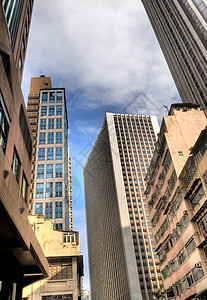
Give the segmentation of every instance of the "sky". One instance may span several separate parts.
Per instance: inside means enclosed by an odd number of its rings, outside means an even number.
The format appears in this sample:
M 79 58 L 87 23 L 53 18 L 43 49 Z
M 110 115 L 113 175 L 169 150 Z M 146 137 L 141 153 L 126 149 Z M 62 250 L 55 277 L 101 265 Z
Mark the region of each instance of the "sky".
M 51 77 L 53 88 L 66 88 L 67 105 L 69 118 L 69 144 L 72 161 L 73 213 L 74 229 L 80 231 L 80 246 L 84 259 L 85 274 L 84 279 L 84 289 L 90 290 L 88 265 L 86 227 L 83 175 L 83 166 L 100 130 L 106 112 L 130 113 L 135 114 L 152 114 L 157 116 L 160 123 L 163 116 L 167 114 L 166 105 L 168 109 L 172 103 L 181 101 L 144 9 L 140 0 L 66 0 L 35 0 L 22 85 L 25 102 L 27 102 L 31 77 L 36 77 L 43 75 Z

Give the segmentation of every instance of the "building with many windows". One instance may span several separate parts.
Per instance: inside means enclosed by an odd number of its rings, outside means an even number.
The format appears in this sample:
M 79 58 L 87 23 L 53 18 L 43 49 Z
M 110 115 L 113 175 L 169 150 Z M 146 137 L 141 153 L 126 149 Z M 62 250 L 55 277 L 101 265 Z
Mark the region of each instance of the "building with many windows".
M 67 230 L 72 229 L 72 208 L 71 185 L 71 177 L 70 160 L 68 146 L 68 122 L 65 92 L 63 88 L 52 88 L 50 77 L 41 76 L 31 79 L 30 91 L 28 101 L 27 110 L 35 142 L 33 153 L 33 166 L 31 190 L 30 191 L 32 205 L 31 214 L 43 214 L 47 220 L 54 219 L 55 228 L 61 230 Z
M 48 263 L 28 220 L 29 194 L 29 187 L 31 179 L 32 155 L 32 148 L 33 140 L 28 117 L 22 94 L 19 78 L 19 70 L 16 64 L 15 52 L 12 46 L 11 39 L 11 35 L 8 29 L 8 21 L 5 17 L 4 9 L 3 5 L 17 4 L 15 8 L 21 9 L 20 1 L 1 1 L 0 4 L 0 101 L 0 266 L 0 299 L 8 300 L 13 299 L 18 300 L 22 300 L 22 289 L 27 285 L 48 276 Z M 24 29 L 23 22 L 23 14 L 21 14 L 20 22 L 16 28 L 19 32 Z M 10 11 L 10 24 L 13 24 L 15 17 L 14 11 Z M 16 45 L 20 40 L 20 35 L 16 36 Z M 29 1 L 24 1 L 25 10 Z
M 23 74 L 23 68 L 25 59 L 29 33 L 31 21 L 34 0 L 21 0 L 17 1 L 7 0 L 1 0 L 0 6 L 4 13 L 5 18 L 5 22 L 7 26 L 8 30 L 10 43 L 13 54 L 14 62 L 17 69 L 18 74 L 20 82 Z M 8 53 L 0 51 L 2 56 L 5 64 L 6 64 L 8 69 L 9 60 Z
M 193 104 L 173 104 L 171 108 L 168 116 L 164 117 L 152 160 L 146 176 L 146 194 L 156 245 L 156 251 L 159 257 L 161 273 L 163 277 L 164 287 L 168 298 L 183 300 L 186 299 L 206 299 L 206 277 L 207 273 L 206 252 L 206 237 L 205 233 L 206 227 L 205 219 L 206 209 L 206 187 L 205 183 L 206 165 L 206 155 L 204 155 L 206 150 L 206 130 L 207 120 L 204 112 L 200 110 L 199 105 Z
M 142 0 L 143 4 L 162 50 L 172 75 L 180 95 L 183 102 L 200 104 L 202 108 L 207 108 L 207 4 L 205 0 L 160 0 Z
M 155 243 L 152 232 L 146 199 L 144 194 L 145 184 L 144 180 L 154 149 L 157 133 L 159 129 L 156 117 L 135 115 L 106 113 L 105 119 L 100 132 L 84 167 L 84 178 L 89 258 L 89 263 L 92 299 L 115 299 L 120 300 L 137 299 L 152 299 L 152 292 L 162 288 L 162 281 L 159 269 L 159 263 L 155 253 Z

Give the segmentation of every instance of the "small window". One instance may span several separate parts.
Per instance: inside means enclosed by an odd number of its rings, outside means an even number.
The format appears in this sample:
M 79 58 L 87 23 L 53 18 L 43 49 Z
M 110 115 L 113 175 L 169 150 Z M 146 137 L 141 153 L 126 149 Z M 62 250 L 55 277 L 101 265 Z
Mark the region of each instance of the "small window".
M 57 178 L 61 178 L 62 176 L 62 164 L 56 164 L 55 171 L 55 177 Z
M 46 128 L 46 119 L 40 119 L 40 130 L 45 130 Z
M 18 183 L 19 179 L 20 169 L 21 164 L 16 150 L 14 147 L 14 150 L 12 162 L 12 167 L 11 165 L 13 173 Z
M 49 118 L 48 121 L 48 129 L 54 129 L 54 118 Z
M 54 152 L 53 148 L 47 148 L 47 160 L 53 160 L 54 156 Z
M 45 207 L 45 219 L 52 219 L 53 211 L 53 203 L 51 202 L 46 202 Z
M 58 197 L 62 197 L 62 182 L 56 182 L 55 185 L 55 196 Z
M 46 182 L 46 190 L 45 197 L 48 198 L 52 198 L 53 196 L 53 182 Z
M 49 101 L 49 103 L 55 103 L 55 92 L 50 92 Z
M 53 116 L 55 111 L 55 107 L 53 106 L 49 106 L 49 116 Z
M 57 92 L 57 103 L 62 103 L 62 92 Z
M 44 167 L 46 166 L 42 165 L 37 165 L 37 179 L 44 179 Z
M 38 153 L 38 161 L 44 161 L 45 159 L 45 149 L 43 148 L 39 148 Z
M 56 115 L 62 115 L 62 105 L 57 105 L 56 108 Z
M 35 203 L 35 214 L 43 214 L 43 203 Z
M 0 93 L 0 146 L 3 152 L 5 153 L 6 151 L 7 142 L 9 130 L 9 124 L 10 124 L 6 110 L 3 100 L 3 98 L 1 92 Z
M 46 141 L 46 133 L 40 133 L 39 136 L 39 144 L 40 144 L 44 145 Z
M 47 164 L 46 171 L 46 178 L 53 178 L 53 164 Z
M 44 183 L 37 183 L 36 186 L 36 198 L 38 199 L 43 198 L 44 188 Z
M 62 218 L 62 202 L 55 202 L 55 218 Z
M 25 174 L 23 172 L 22 182 L 22 186 L 21 190 L 23 198 L 27 204 L 28 187 L 28 185 Z
M 42 103 L 47 103 L 48 97 L 48 93 L 46 92 L 42 92 Z
M 42 106 L 41 109 L 41 116 L 46 116 L 47 114 L 47 106 Z
M 56 160 L 62 160 L 62 147 L 57 147 L 56 150 Z
M 62 144 L 62 132 L 56 132 L 56 144 Z
M 178 151 L 178 155 L 181 156 L 183 156 L 183 152 L 182 151 Z
M 54 144 L 54 132 L 48 132 L 48 139 L 47 144 Z
M 62 129 L 62 118 L 57 118 L 56 121 L 56 129 Z

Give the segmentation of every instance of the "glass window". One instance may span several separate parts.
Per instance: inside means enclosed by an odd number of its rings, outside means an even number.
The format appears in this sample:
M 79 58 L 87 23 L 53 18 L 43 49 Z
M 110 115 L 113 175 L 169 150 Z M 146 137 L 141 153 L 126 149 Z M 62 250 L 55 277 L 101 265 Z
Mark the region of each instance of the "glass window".
M 54 129 L 54 118 L 49 118 L 48 121 L 48 129 Z
M 56 115 L 62 115 L 62 105 L 57 105 L 56 108 Z
M 43 92 L 42 95 L 42 103 L 47 103 L 48 97 L 48 92 Z
M 0 147 L 1 147 L 3 152 L 5 153 L 7 144 L 7 141 L 9 129 L 9 120 L 7 116 L 6 109 L 4 104 L 3 99 L 1 92 L 0 93 Z
M 55 185 L 55 196 L 58 197 L 62 197 L 62 182 L 56 182 Z
M 48 139 L 47 143 L 50 144 L 54 144 L 54 132 L 48 132 Z
M 52 204 L 54 203 L 50 202 L 46 202 L 45 205 L 45 219 L 52 219 L 52 211 L 53 207 Z
M 200 279 L 204 277 L 204 274 L 201 264 L 196 264 L 199 266 L 197 267 L 193 269 L 192 268 L 193 277 L 195 282 L 199 281 Z
M 56 129 L 62 129 L 62 118 L 57 118 L 56 121 Z
M 49 101 L 49 103 L 55 103 L 55 92 L 50 92 Z
M 46 191 L 45 196 L 46 198 L 50 198 L 53 197 L 53 182 L 46 182 Z
M 57 103 L 62 103 L 62 92 L 57 92 Z
M 46 169 L 46 178 L 53 178 L 53 164 L 47 164 Z
M 49 116 L 53 116 L 55 111 L 55 107 L 53 106 L 49 106 Z
M 56 164 L 55 171 L 55 177 L 57 178 L 61 178 L 62 176 L 62 164 Z
M 46 119 L 40 119 L 40 130 L 46 129 Z
M 23 172 L 22 183 L 22 189 L 21 187 L 22 196 L 26 203 L 27 203 L 28 188 L 28 185 L 25 174 Z
M 44 161 L 45 159 L 45 148 L 39 148 L 38 153 L 38 161 Z
M 35 214 L 43 214 L 43 203 L 35 203 Z
M 14 150 L 12 162 L 12 167 L 11 165 L 13 173 L 17 181 L 19 181 L 19 176 L 21 163 L 20 162 L 16 149 L 14 147 Z
M 47 148 L 47 160 L 53 160 L 54 158 L 54 150 L 53 149 L 55 148 Z
M 37 179 L 43 179 L 44 177 L 44 167 L 46 166 L 42 165 L 37 165 Z
M 42 106 L 41 109 L 41 116 L 47 116 L 47 106 Z
M 62 230 L 63 228 L 63 224 L 61 223 L 56 223 L 55 225 L 55 229 L 58 230 Z
M 46 140 L 46 133 L 40 133 L 39 136 L 39 144 L 45 144 Z
M 62 160 L 62 147 L 56 147 L 56 160 Z
M 55 202 L 55 218 L 62 218 L 62 202 Z
M 39 198 L 43 198 L 44 186 L 44 184 L 42 183 L 37 183 L 36 186 L 36 198 L 38 199 Z
M 62 142 L 62 132 L 56 132 L 56 144 L 61 144 Z

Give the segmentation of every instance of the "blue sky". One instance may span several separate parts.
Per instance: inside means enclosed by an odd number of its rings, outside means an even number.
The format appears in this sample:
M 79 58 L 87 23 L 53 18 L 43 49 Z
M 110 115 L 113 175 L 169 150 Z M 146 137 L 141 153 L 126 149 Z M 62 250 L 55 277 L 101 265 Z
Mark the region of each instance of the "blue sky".
M 85 271 L 84 284 L 85 289 L 90 289 L 88 268 L 83 177 L 83 171 L 82 167 L 101 127 L 106 111 L 141 114 L 156 114 L 159 120 L 168 112 L 162 105 L 170 106 L 171 103 L 180 101 L 174 84 L 147 17 L 140 1 L 136 0 L 127 1 L 123 0 L 66 0 L 35 0 L 25 67 L 22 85 L 23 92 L 26 103 L 31 78 L 43 74 L 52 78 L 53 87 L 65 88 L 67 98 L 70 130 L 69 137 L 69 143 L 72 160 L 73 208 L 74 224 L 74 230 L 80 230 L 81 252 L 84 256 Z

